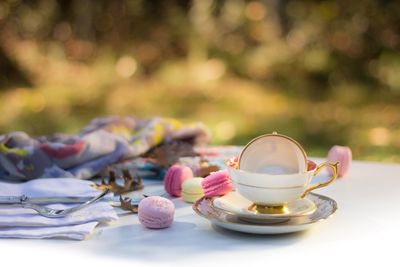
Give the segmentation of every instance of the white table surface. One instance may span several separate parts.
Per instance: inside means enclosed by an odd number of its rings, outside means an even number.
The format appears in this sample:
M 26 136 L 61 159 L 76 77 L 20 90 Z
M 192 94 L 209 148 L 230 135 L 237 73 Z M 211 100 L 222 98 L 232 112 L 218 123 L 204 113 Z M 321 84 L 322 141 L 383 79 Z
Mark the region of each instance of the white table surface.
M 176 266 L 217 266 L 238 265 L 258 263 L 264 267 L 273 264 L 298 266 L 313 265 L 335 266 L 355 264 L 365 266 L 400 266 L 400 165 L 354 161 L 347 177 L 338 180 L 328 187 L 315 191 L 333 198 L 338 202 L 339 209 L 330 219 L 305 232 L 275 236 L 252 235 L 233 232 L 211 226 L 207 220 L 200 217 L 193 212 L 190 205 L 179 199 L 173 199 L 177 209 L 173 226 L 163 230 L 152 230 L 142 227 L 139 223 L 136 215 L 122 216 L 118 222 L 108 226 L 98 228 L 88 240 L 82 241 L 56 240 L 16 240 L 6 239 L 0 240 L 0 256 L 1 266 Z M 149 186 L 150 189 L 157 186 Z

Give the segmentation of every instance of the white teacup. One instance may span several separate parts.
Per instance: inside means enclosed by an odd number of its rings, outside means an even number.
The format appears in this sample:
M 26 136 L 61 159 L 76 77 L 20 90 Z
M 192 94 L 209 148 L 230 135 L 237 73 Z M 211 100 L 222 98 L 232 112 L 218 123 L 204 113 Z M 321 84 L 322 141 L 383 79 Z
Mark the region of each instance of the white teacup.
M 238 160 L 238 164 L 241 170 L 249 172 L 257 172 L 273 174 L 289 174 L 302 173 L 307 171 L 307 156 L 305 151 L 297 141 L 287 136 L 274 132 L 271 134 L 265 134 L 257 137 L 250 141 L 243 149 Z
M 285 207 L 287 203 L 306 196 L 307 194 L 315 189 L 326 186 L 333 182 L 337 176 L 337 169 L 338 163 L 331 163 L 327 162 L 320 165 L 313 170 L 301 173 L 280 175 L 274 175 L 263 173 L 253 173 L 234 168 L 228 166 L 229 173 L 237 191 L 242 195 L 256 204 L 256 209 L 261 213 L 285 213 Z M 332 176 L 325 182 L 318 183 L 314 185 L 310 186 L 313 177 L 315 177 L 324 167 L 328 167 L 332 169 Z

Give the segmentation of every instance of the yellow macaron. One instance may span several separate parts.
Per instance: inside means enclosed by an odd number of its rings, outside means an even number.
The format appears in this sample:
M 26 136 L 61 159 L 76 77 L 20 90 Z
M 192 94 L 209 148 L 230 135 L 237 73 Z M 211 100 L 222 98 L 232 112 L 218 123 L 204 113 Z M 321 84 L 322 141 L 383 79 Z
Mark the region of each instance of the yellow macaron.
M 195 177 L 185 180 L 182 184 L 182 196 L 184 201 L 189 203 L 193 203 L 197 200 L 204 196 L 203 189 L 201 183 L 204 179 L 200 177 Z

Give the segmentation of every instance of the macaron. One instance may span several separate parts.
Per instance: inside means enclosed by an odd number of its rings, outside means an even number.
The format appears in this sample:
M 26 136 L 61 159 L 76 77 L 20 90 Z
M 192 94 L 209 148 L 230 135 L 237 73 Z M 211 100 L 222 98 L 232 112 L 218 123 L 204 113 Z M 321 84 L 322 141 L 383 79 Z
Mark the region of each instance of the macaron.
M 195 177 L 185 180 L 182 184 L 182 196 L 184 201 L 189 203 L 193 203 L 197 200 L 204 196 L 202 185 L 203 178 L 199 177 Z
M 311 160 L 307 160 L 307 171 L 310 171 L 316 169 L 317 165 L 316 163 Z
M 338 169 L 338 177 L 342 177 L 346 175 L 350 167 L 352 159 L 352 152 L 350 148 L 346 146 L 342 146 L 334 145 L 329 151 L 327 156 L 327 160 L 330 162 L 339 162 Z M 328 168 L 329 174 L 333 172 L 329 169 Z
M 138 215 L 140 223 L 146 227 L 154 229 L 159 229 L 168 227 L 172 224 L 174 216 L 175 208 L 174 204 L 168 199 L 158 196 L 153 196 L 142 199 L 138 206 Z
M 233 186 L 231 182 L 229 174 L 227 170 L 222 170 L 210 174 L 210 175 L 203 179 L 202 184 L 203 189 L 205 197 L 212 197 L 224 195 L 232 191 L 233 190 Z
M 238 156 L 234 156 L 236 157 L 233 157 L 225 161 L 226 164 L 230 167 L 236 169 L 238 169 Z
M 164 177 L 164 188 L 166 192 L 172 196 L 179 197 L 181 196 L 181 186 L 184 181 L 190 178 L 193 178 L 193 174 L 192 170 L 188 167 L 183 165 L 176 164 L 172 166 L 168 169 L 168 170 Z

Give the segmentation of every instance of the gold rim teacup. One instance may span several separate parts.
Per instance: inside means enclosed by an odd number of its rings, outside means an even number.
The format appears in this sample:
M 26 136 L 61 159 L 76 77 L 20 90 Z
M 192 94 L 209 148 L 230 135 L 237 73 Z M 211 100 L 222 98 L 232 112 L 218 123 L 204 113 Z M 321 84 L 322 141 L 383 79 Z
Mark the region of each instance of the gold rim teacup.
M 244 147 L 239 156 L 238 163 L 239 169 L 250 172 L 260 173 L 281 174 L 288 174 L 301 173 L 307 171 L 307 156 L 305 151 L 297 141 L 285 135 L 279 134 L 276 131 L 271 134 L 264 134 L 253 139 Z
M 238 192 L 246 198 L 250 200 L 255 204 L 252 208 L 259 213 L 266 214 L 288 214 L 287 203 L 293 201 L 299 198 L 303 198 L 310 192 L 318 188 L 324 187 L 332 183 L 337 177 L 337 172 L 338 162 L 335 163 L 325 162 L 314 169 L 306 172 L 286 175 L 273 175 L 262 173 L 254 173 L 248 172 L 227 166 L 230 173 L 231 178 Z M 318 183 L 310 186 L 312 179 L 324 168 L 332 168 L 332 173 L 330 177 L 327 181 Z

